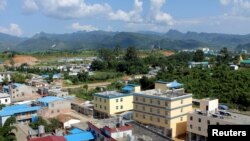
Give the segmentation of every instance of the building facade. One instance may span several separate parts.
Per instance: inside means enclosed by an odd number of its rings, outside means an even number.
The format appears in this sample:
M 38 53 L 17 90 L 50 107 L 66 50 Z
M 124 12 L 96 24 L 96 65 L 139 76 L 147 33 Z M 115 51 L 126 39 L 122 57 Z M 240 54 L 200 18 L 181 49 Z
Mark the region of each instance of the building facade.
M 38 113 L 39 115 L 44 117 L 45 118 L 52 118 L 57 116 L 61 114 L 69 113 L 71 110 L 71 106 L 70 102 L 62 98 L 52 96 L 49 96 L 38 99 L 38 100 L 36 104 L 42 107 L 42 108 Z
M 6 93 L 0 93 L 0 104 L 8 105 L 12 103 L 11 102 L 10 95 Z
M 114 91 L 105 91 L 107 92 L 103 92 L 94 94 L 94 116 L 101 118 L 107 117 L 110 116 L 121 113 L 126 111 L 133 110 L 133 94 L 125 94 Z
M 218 99 L 217 99 L 205 98 L 207 99 L 202 99 L 200 102 L 200 108 L 188 114 L 187 123 L 187 132 L 188 132 L 187 136 L 187 140 L 190 141 L 207 141 L 208 134 L 207 129 L 208 131 L 208 125 L 229 125 L 236 124 L 240 125 L 249 124 L 250 122 L 250 116 L 227 112 L 226 110 L 219 110 L 218 107 Z
M 171 83 L 156 82 L 155 89 L 152 90 L 142 91 L 138 93 L 134 93 L 134 106 L 133 119 L 138 122 L 151 127 L 159 131 L 164 135 L 170 138 L 173 138 L 186 133 L 186 129 L 187 113 L 192 111 L 192 94 L 184 93 L 184 89 L 178 87 L 183 85 L 177 82 Z M 176 86 L 175 88 L 174 90 L 174 86 Z

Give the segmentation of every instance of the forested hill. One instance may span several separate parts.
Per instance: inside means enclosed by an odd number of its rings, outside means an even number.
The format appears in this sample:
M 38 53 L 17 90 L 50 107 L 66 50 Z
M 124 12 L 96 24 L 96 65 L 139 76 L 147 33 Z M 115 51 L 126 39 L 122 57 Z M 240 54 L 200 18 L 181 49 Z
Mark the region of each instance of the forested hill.
M 23 38 L 11 36 L 4 34 L 0 34 L 0 51 L 9 50 L 19 51 L 24 52 L 35 52 L 53 50 L 79 50 L 100 48 L 105 47 L 109 48 L 114 46 L 118 44 L 124 48 L 130 46 L 136 46 L 137 48 L 148 49 L 153 47 L 169 49 L 175 50 L 184 49 L 193 49 L 201 47 L 209 47 L 217 49 L 224 47 L 234 48 L 240 44 L 250 43 L 250 35 L 232 35 L 224 34 L 202 33 L 191 32 L 183 33 L 175 30 L 171 30 L 163 35 L 163 33 L 149 32 L 110 32 L 102 31 L 82 32 L 84 31 L 79 32 L 63 34 L 51 34 L 42 32 L 37 34 L 32 37 L 28 38 Z

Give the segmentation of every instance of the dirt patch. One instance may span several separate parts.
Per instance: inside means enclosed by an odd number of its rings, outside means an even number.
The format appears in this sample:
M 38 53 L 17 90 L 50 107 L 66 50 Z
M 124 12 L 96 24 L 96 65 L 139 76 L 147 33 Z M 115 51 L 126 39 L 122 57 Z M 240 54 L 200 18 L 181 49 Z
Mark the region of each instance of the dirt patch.
M 19 66 L 25 63 L 27 63 L 29 65 L 35 65 L 38 60 L 34 57 L 30 56 L 18 55 L 19 56 L 15 56 L 13 59 L 14 63 L 14 66 Z M 9 66 L 12 64 L 10 64 L 10 60 L 9 60 L 4 63 Z
M 162 51 L 161 53 L 165 56 L 170 56 L 176 53 L 173 52 L 171 51 Z

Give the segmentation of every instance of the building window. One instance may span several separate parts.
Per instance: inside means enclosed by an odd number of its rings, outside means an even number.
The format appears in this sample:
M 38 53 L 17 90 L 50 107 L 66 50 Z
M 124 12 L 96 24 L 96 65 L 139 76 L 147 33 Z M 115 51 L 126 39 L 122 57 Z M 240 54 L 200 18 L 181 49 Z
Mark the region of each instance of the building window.
M 166 118 L 165 120 L 165 124 L 168 124 L 168 120 Z
M 135 109 L 138 109 L 138 105 L 135 105 Z
M 54 113 L 53 109 L 51 112 L 52 113 Z
M 181 104 L 183 104 L 183 98 L 181 101 Z
M 145 102 L 145 98 L 143 98 L 143 102 Z
M 116 106 L 117 111 L 118 110 L 118 106 Z
M 207 124 L 210 125 L 210 120 L 207 120 Z
M 160 114 L 160 109 L 157 109 L 157 113 Z
M 120 106 L 120 109 L 123 109 L 123 106 Z
M 60 111 L 58 108 L 57 112 L 59 113 Z
M 157 121 L 160 122 L 160 118 L 157 118 Z
M 169 107 L 168 106 L 168 102 L 165 102 L 165 106 Z
M 102 109 L 102 105 L 100 105 L 100 109 Z
M 160 105 L 160 100 L 158 100 L 158 105 Z
M 151 105 L 153 102 L 153 100 L 151 98 L 150 101 Z
M 8 99 L 5 99 L 5 102 L 8 102 Z
M 138 101 L 138 97 L 135 97 L 135 101 Z
M 216 125 L 219 125 L 219 122 L 217 122 Z
M 100 97 L 99 99 L 100 103 L 102 100 Z
M 150 112 L 152 112 L 152 108 L 150 108 Z
M 123 98 L 122 99 L 121 97 L 120 102 L 123 102 Z
M 106 103 L 106 99 L 104 99 L 104 103 Z
M 181 107 L 180 112 L 183 112 L 183 108 L 182 109 Z
M 183 117 L 180 117 L 180 121 L 183 121 Z
M 192 129 L 192 125 L 190 123 L 190 129 Z
M 105 111 L 106 110 L 106 106 L 104 106 Z
M 143 110 L 145 110 L 145 106 L 143 106 Z
M 144 114 L 143 117 L 144 120 L 146 118 Z
M 151 115 L 150 118 L 151 122 L 153 120 Z
M 120 99 L 116 99 L 116 102 L 120 101 L 118 100 Z
M 169 115 L 169 112 L 167 111 L 165 111 L 165 115 Z
M 138 117 L 138 114 L 136 112 L 135 116 Z
M 190 120 L 193 120 L 193 118 L 194 117 L 190 116 Z
M 201 118 L 199 118 L 198 121 L 201 122 Z
M 198 130 L 201 131 L 201 127 L 198 127 Z

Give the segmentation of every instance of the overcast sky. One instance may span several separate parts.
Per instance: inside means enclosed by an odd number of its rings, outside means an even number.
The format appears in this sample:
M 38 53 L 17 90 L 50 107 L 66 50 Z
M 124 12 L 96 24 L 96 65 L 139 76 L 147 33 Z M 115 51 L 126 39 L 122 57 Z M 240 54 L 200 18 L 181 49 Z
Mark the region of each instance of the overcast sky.
M 38 32 L 57 33 L 69 33 L 77 31 L 92 31 L 96 30 L 115 31 L 147 31 L 166 32 L 170 29 L 176 29 L 183 32 L 190 31 L 200 32 L 219 33 L 244 34 L 250 33 L 250 0 L 0 0 L 0 32 L 18 36 L 32 36 Z

